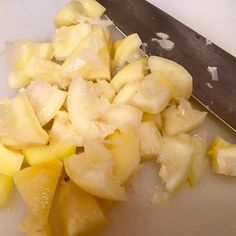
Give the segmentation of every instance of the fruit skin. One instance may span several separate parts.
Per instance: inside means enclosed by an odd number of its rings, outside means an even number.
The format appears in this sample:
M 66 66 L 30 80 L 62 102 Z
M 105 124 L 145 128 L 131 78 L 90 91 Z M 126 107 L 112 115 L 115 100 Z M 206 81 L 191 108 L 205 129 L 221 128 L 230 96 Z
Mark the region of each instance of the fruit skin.
M 115 175 L 119 178 L 121 184 L 122 184 L 126 183 L 131 176 L 137 171 L 140 166 L 139 144 L 139 140 L 135 134 L 135 133 L 128 131 L 123 130 L 119 130 L 115 132 L 115 133 L 111 135 L 106 139 L 108 142 L 107 146 L 110 151 L 112 155 L 112 158 L 114 162 L 114 171 Z
M 9 202 L 10 201 L 13 190 L 13 184 L 12 177 L 5 175 L 1 175 L 0 173 L 0 208 L 5 207 L 6 207 Z
M 170 89 L 171 88 L 173 98 L 174 97 L 182 97 L 188 99 L 190 96 L 192 92 L 192 77 L 189 73 L 184 67 L 173 61 L 162 57 L 154 56 L 150 56 L 148 60 L 148 65 L 151 72 L 158 82 L 161 83 Z
M 61 235 L 93 235 L 94 233 L 98 233 L 100 229 L 107 225 L 108 221 L 94 198 L 92 196 L 81 189 L 74 183 L 70 180 L 66 182 L 61 182 L 58 187 L 51 211 L 50 220 L 54 232 L 58 235 L 57 232 Z
M 63 166 L 60 161 L 53 161 L 30 167 L 26 168 L 16 173 L 13 177 L 14 183 L 22 198 L 28 207 L 31 214 L 36 218 L 43 230 L 46 225 L 51 205 L 59 178 L 61 174 L 61 171 Z
M 48 145 L 27 147 L 23 149 L 22 150 L 23 153 L 25 157 L 25 159 L 29 165 L 33 166 L 47 162 L 55 160 L 62 160 L 67 157 L 71 155 L 75 154 L 76 148 L 77 147 L 64 141 L 60 141 L 53 139 L 51 139 Z
M 71 178 L 71 180 L 77 184 L 81 188 L 85 191 L 95 196 L 106 199 L 112 200 L 121 201 L 126 199 L 125 189 L 120 186 L 119 180 L 113 173 L 114 164 L 111 158 L 105 159 L 100 155 L 92 156 L 85 152 L 78 155 L 74 155 L 64 159 L 64 164 L 67 175 Z

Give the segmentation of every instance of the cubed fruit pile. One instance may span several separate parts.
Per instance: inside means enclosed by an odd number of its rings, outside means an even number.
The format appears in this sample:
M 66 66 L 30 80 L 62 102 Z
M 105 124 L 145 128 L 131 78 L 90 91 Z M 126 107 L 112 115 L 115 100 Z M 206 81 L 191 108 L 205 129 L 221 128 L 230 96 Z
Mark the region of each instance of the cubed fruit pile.
M 123 39 L 113 42 L 109 31 L 110 21 L 102 19 L 105 8 L 94 0 L 69 1 L 55 16 L 56 31 L 52 42 L 38 43 L 27 41 L 6 42 L 6 51 L 10 66 L 9 87 L 19 90 L 16 96 L 10 99 L 5 98 L 0 101 L 0 207 L 7 206 L 11 198 L 14 184 L 28 207 L 28 212 L 22 220 L 23 230 L 28 235 L 35 235 L 40 232 L 40 235 L 90 235 L 106 225 L 108 221 L 105 213 L 114 201 L 123 201 L 127 199 L 125 188 L 127 182 L 141 167 L 140 163 L 154 158 L 160 166 L 159 174 L 164 184 L 166 193 L 175 193 L 187 179 L 192 186 L 200 181 L 206 165 L 206 137 L 202 135 L 192 135 L 188 134 L 205 120 L 206 113 L 194 109 L 188 101 L 192 91 L 192 77 L 182 66 L 170 60 L 156 56 L 146 57 L 144 52 L 140 49 L 142 42 L 137 34 L 132 34 Z M 213 158 L 213 168 L 216 173 L 228 175 L 236 175 L 236 147 L 220 138 L 216 138 L 207 154 Z

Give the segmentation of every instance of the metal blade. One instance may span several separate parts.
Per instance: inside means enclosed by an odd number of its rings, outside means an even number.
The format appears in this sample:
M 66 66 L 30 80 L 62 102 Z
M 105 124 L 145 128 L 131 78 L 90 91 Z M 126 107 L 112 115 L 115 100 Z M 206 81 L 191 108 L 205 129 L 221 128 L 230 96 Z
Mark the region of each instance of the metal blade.
M 194 79 L 193 84 L 193 97 L 205 106 L 210 112 L 214 114 L 236 132 L 236 58 L 214 44 L 206 45 L 206 39 L 169 15 L 144 0 L 128 0 L 124 1 L 118 0 L 97 0 L 107 9 L 106 14 L 121 31 L 127 35 L 134 32 L 138 33 L 143 42 L 148 44 L 146 51 L 148 55 L 159 55 L 173 60 L 184 66 L 190 72 Z M 167 51 L 161 48 L 156 42 L 152 42 L 152 38 L 155 38 L 157 32 L 163 32 L 169 35 L 171 40 L 176 44 L 171 51 Z M 212 81 L 212 77 L 207 70 L 207 66 L 216 66 L 218 70 L 219 81 Z

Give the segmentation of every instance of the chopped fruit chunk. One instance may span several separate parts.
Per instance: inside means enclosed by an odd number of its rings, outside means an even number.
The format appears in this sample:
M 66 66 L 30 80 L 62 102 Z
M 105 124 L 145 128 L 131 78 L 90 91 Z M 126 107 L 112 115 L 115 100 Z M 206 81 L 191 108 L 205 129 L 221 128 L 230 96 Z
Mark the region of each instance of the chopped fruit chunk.
M 107 138 L 108 144 L 107 146 L 110 151 L 112 155 L 112 159 L 114 160 L 114 170 L 115 174 L 119 179 L 121 183 L 122 184 L 123 184 L 138 170 L 139 166 L 140 159 L 139 150 L 139 141 L 137 137 L 134 133 L 126 131 L 118 131 L 111 135 Z
M 179 134 L 180 133 L 188 132 L 196 128 L 201 124 L 203 123 L 207 114 L 206 112 L 202 112 L 198 110 L 192 108 L 191 104 L 186 100 L 181 98 L 177 98 L 176 101 L 171 104 L 171 106 L 165 109 L 162 114 L 163 120 L 163 131 L 165 134 L 170 136 Z
M 45 227 L 46 225 L 49 212 L 59 178 L 61 174 L 63 164 L 59 161 L 53 161 L 30 167 L 26 168 L 18 172 L 14 176 L 14 182 L 18 191 L 28 207 L 30 212 L 33 216 L 37 218 L 41 227 Z
M 154 72 L 154 76 L 161 84 L 161 82 L 168 87 L 172 87 L 172 96 L 175 97 L 182 97 L 188 99 L 190 96 L 192 92 L 192 77 L 186 69 L 182 66 L 171 60 L 160 57 L 154 56 L 150 56 L 148 62 L 149 68 L 151 72 Z
M 10 201 L 13 190 L 13 184 L 12 177 L 10 177 L 5 175 L 1 175 L 0 173 L 0 208 L 3 207 L 7 206 L 7 205 L 9 202 Z
M 140 154 L 142 158 L 143 159 L 150 159 L 157 158 L 161 145 L 161 135 L 159 131 L 154 122 L 155 121 L 143 121 L 138 128 L 138 129 L 137 133 L 140 141 Z
M 94 0 L 80 0 L 80 2 L 83 6 L 86 12 L 86 13 L 89 17 L 96 18 L 101 17 L 105 11 L 106 10 L 101 4 Z
M 24 159 L 24 156 L 18 152 L 14 151 L 11 150 L 5 147 L 4 145 L 0 144 L 0 174 L 11 176 L 15 174 L 16 172 L 20 170 L 22 164 Z
M 23 149 L 22 150 L 23 153 L 28 164 L 32 166 L 36 165 L 55 160 L 63 160 L 64 158 L 69 156 L 75 154 L 76 148 L 76 147 L 64 141 L 59 141 L 52 139 L 51 139 L 49 144 L 46 146 L 37 146 L 27 147 Z
M 52 86 L 46 82 L 42 80 L 35 80 L 29 85 L 25 91 L 25 93 L 27 97 L 32 105 L 37 116 L 42 125 L 43 125 L 47 124 L 50 120 L 54 118 L 62 106 L 66 98 L 67 94 L 67 93 L 63 91 L 58 89 L 56 86 Z

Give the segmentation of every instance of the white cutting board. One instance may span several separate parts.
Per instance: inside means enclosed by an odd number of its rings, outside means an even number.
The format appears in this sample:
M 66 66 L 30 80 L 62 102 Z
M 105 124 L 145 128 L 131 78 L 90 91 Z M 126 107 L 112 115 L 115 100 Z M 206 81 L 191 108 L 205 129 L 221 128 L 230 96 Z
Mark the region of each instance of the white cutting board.
M 117 204 L 110 214 L 110 219 L 111 223 L 104 233 L 107 236 L 155 236 L 159 235 L 176 236 L 227 236 L 236 235 L 236 179 L 231 177 L 218 176 L 210 174 L 208 170 L 203 181 L 196 188 L 192 189 L 186 185 L 180 193 L 169 202 L 168 206 L 157 207 L 150 204 L 149 201 L 153 193 L 157 191 L 159 183 L 156 166 L 154 162 L 148 162 L 142 169 L 139 174 L 134 177 L 128 188 L 129 198 L 128 202 Z M 53 16 L 66 0 L 36 0 L 32 1 L 28 0 L 0 0 L 0 52 L 3 51 L 4 40 L 27 39 L 31 39 L 40 41 L 44 41 L 51 38 L 54 29 L 52 22 Z M 23 213 L 24 205 L 18 198 L 9 210 L 0 210 L 0 236 L 19 236 L 23 235 L 20 230 L 20 218 Z M 229 140 L 236 142 L 235 134 L 233 134 L 219 123 L 209 118 L 201 129 L 207 130 L 210 138 L 216 134 L 220 134 Z M 7 66 L 5 62 L 4 55 L 0 55 L 0 97 L 13 94 L 7 87 Z M 165 4 L 164 1 L 159 0 L 158 2 Z

